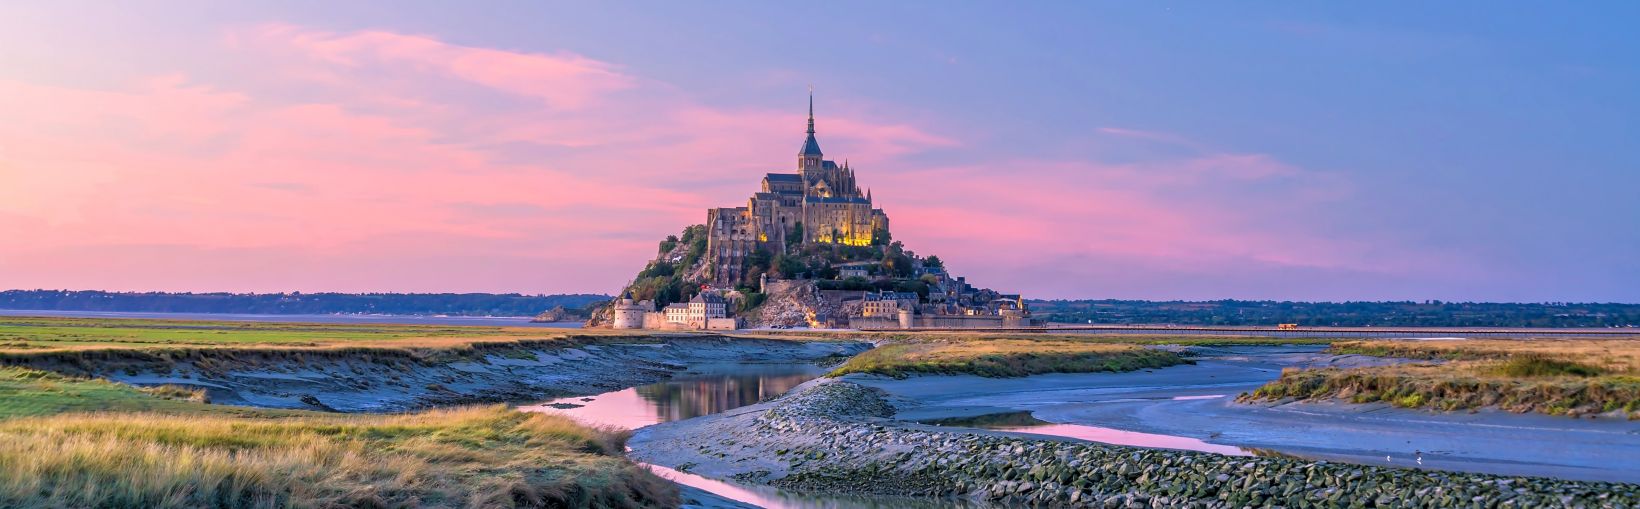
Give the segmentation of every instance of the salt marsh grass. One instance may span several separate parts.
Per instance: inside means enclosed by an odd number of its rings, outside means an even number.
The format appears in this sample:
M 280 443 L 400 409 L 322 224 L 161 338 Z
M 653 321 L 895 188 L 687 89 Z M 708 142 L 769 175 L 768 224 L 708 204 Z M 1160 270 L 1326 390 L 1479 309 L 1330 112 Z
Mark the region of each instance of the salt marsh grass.
M 908 341 L 885 345 L 857 355 L 832 371 L 829 376 L 839 376 L 850 373 L 870 373 L 902 378 L 911 374 L 972 374 L 991 377 L 1014 377 L 1045 373 L 1095 372 L 1104 371 L 1118 372 L 1188 363 L 1186 359 L 1173 352 L 1132 345 L 1110 344 L 1081 341 L 1021 339 L 944 339 L 940 340 Z
M 500 507 L 663 507 L 677 504 L 676 488 L 620 457 L 624 433 L 586 427 L 563 417 L 524 413 L 497 406 L 432 411 L 405 415 L 351 415 L 315 414 L 279 417 L 242 417 L 204 414 L 126 413 L 67 414 L 0 421 L 0 506 L 13 507 Z
M 1593 340 L 1535 340 L 1352 341 L 1333 344 L 1333 353 L 1405 358 L 1425 362 L 1347 369 L 1288 369 L 1278 379 L 1241 398 L 1245 401 L 1338 399 L 1358 403 L 1384 402 L 1395 406 L 1446 411 L 1495 408 L 1507 411 L 1577 416 L 1602 414 L 1640 419 L 1640 341 L 1625 339 Z

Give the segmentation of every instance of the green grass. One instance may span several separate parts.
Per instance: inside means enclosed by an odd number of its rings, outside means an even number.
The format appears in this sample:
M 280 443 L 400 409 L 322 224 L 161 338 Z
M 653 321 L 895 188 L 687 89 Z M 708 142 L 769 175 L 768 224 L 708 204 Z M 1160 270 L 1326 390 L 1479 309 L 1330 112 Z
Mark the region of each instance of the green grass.
M 0 317 L 0 351 L 27 352 L 32 351 L 94 348 L 144 348 L 174 346 L 246 346 L 253 345 L 299 347 L 379 343 L 404 343 L 556 336 L 564 333 L 536 329 L 507 327 L 277 323 L 127 319 L 30 317 Z
M 1599 367 L 1573 361 L 1552 358 L 1539 355 L 1524 355 L 1511 357 L 1498 364 L 1486 368 L 1488 373 L 1500 376 L 1518 378 L 1535 378 L 1568 376 L 1573 377 L 1590 377 L 1602 375 L 1604 370 Z
M 1176 353 L 1130 345 L 1120 345 L 1079 341 L 1008 339 L 909 342 L 885 345 L 857 355 L 830 372 L 828 376 L 840 376 L 852 373 L 866 373 L 901 378 L 914 374 L 971 374 L 990 377 L 1014 377 L 1045 373 L 1118 372 L 1170 366 L 1190 362 Z
M 306 362 L 312 359 L 350 357 L 402 366 L 456 360 L 483 362 L 487 355 L 524 358 L 541 349 L 569 343 L 646 342 L 658 340 L 652 332 L 638 331 L 540 329 L 527 327 L 377 325 L 114 319 L 0 317 L 0 366 L 24 366 L 79 376 L 106 377 L 122 372 L 162 372 L 182 361 L 202 370 L 229 369 L 269 362 Z
M 300 415 L 299 412 L 201 404 L 203 397 L 199 391 L 171 387 L 139 388 L 106 380 L 70 377 L 44 371 L 15 367 L 0 367 L 0 420 L 22 417 L 41 416 L 75 412 L 146 412 L 267 416 Z

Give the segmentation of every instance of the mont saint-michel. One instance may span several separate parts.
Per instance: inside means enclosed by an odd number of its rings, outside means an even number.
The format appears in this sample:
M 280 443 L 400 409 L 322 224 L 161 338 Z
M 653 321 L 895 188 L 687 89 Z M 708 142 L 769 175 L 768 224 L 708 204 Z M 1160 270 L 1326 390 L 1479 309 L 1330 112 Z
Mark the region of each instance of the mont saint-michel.
M 816 121 L 810 96 L 806 133 L 791 170 L 766 173 L 744 206 L 707 209 L 704 224 L 687 227 L 680 236 L 670 236 L 660 243 L 658 254 L 603 312 L 595 315 L 588 325 L 627 329 L 736 329 L 744 327 L 790 327 L 874 329 L 940 329 L 1017 328 L 1031 326 L 1031 314 L 1022 297 L 972 285 L 964 277 L 954 275 L 937 256 L 919 256 L 892 237 L 888 213 L 877 206 L 870 189 L 862 187 L 854 165 L 827 159 L 816 136 Z

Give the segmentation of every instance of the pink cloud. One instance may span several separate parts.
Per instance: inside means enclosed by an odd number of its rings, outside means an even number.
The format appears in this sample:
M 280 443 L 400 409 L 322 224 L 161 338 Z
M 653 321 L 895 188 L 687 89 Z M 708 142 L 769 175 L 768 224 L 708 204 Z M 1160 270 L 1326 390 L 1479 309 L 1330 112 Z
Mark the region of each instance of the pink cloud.
M 1328 272 L 1385 278 L 1437 273 L 1464 273 L 1460 260 L 1426 250 L 1413 260 L 1396 251 L 1403 245 L 1391 236 L 1348 237 L 1336 234 L 1314 213 L 1341 202 L 1351 194 L 1349 183 L 1328 172 L 1303 170 L 1259 154 L 1204 153 L 1125 164 L 1029 160 L 1017 160 L 980 166 L 940 167 L 884 175 L 866 174 L 892 218 L 897 237 L 923 254 L 938 254 L 970 273 L 977 284 L 1026 286 L 1053 297 L 1087 296 L 1103 284 L 1129 295 L 1155 295 L 1142 279 L 1196 278 L 1196 289 L 1252 268 L 1279 274 Z
M 106 88 L 0 80 L 0 182 L 0 235 L 29 241 L 0 244 L 0 278 L 15 286 L 177 290 L 504 291 L 612 291 L 652 254 L 656 240 L 704 217 L 704 208 L 742 203 L 763 172 L 791 168 L 804 120 L 801 108 L 714 107 L 618 65 L 564 52 L 522 52 L 459 45 L 431 37 L 376 31 L 332 33 L 284 25 L 230 31 L 228 44 L 259 68 L 243 79 L 205 79 L 185 68 L 164 69 Z M 893 220 L 896 235 L 922 254 L 940 254 L 978 283 L 1055 296 L 1100 294 L 1096 285 L 1113 281 L 1143 289 L 1139 274 L 1197 276 L 1251 268 L 1407 275 L 1450 263 L 1384 255 L 1394 238 L 1341 238 L 1313 213 L 1350 196 L 1350 183 L 1335 174 L 1294 166 L 1267 155 L 1211 149 L 1179 135 L 1115 128 L 1100 128 L 1099 144 L 1168 144 L 1170 152 L 1134 163 L 1052 160 L 1015 153 L 958 166 L 919 164 L 923 152 L 972 149 L 962 136 L 879 116 L 871 104 L 847 104 L 819 116 L 820 141 L 830 157 L 851 160 Z
M 515 94 L 541 99 L 552 107 L 568 109 L 586 107 L 595 100 L 611 92 L 632 88 L 635 80 L 618 72 L 615 66 L 568 52 L 550 54 L 517 52 L 452 44 L 432 38 L 381 31 L 368 31 L 340 34 L 309 30 L 294 26 L 273 24 L 263 26 L 253 31 L 255 37 L 267 42 L 303 52 L 311 56 L 347 69 L 383 66 L 408 66 L 409 70 L 440 74 Z
M 17 286 L 147 289 L 324 290 L 610 291 L 651 255 L 656 240 L 702 217 L 704 207 L 739 201 L 757 170 L 784 167 L 788 158 L 767 156 L 794 152 L 802 117 L 793 111 L 706 108 L 666 86 L 623 75 L 616 66 L 565 53 L 540 54 L 458 46 L 430 38 L 375 31 L 333 34 L 280 25 L 233 32 L 231 44 L 268 69 L 253 80 L 204 82 L 180 69 L 165 69 L 122 86 L 99 88 L 0 81 L 0 109 L 9 112 L 0 137 L 0 234 L 31 241 L 0 244 L 0 277 Z M 909 126 L 838 115 L 828 120 L 857 134 L 833 138 L 867 153 L 894 154 L 952 142 Z M 519 145 L 557 147 L 551 157 L 533 157 Z M 741 179 L 735 187 L 711 182 Z

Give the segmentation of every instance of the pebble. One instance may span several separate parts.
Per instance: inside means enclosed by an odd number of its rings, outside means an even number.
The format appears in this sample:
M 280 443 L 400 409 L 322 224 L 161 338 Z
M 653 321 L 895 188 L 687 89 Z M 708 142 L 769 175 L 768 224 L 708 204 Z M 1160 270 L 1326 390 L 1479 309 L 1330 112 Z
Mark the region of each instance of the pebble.
M 792 465 L 786 476 L 765 482 L 789 489 L 910 496 L 970 496 L 1009 506 L 1054 507 L 1174 507 L 1219 508 L 1272 506 L 1289 507 L 1527 507 L 1605 508 L 1640 507 L 1640 485 L 1448 472 L 1343 464 L 1277 457 L 1243 458 L 1196 452 L 1016 438 L 954 431 L 935 432 L 897 427 L 893 408 L 880 391 L 834 379 L 786 396 L 756 419 L 751 442 L 789 450 L 790 457 L 821 458 Z

